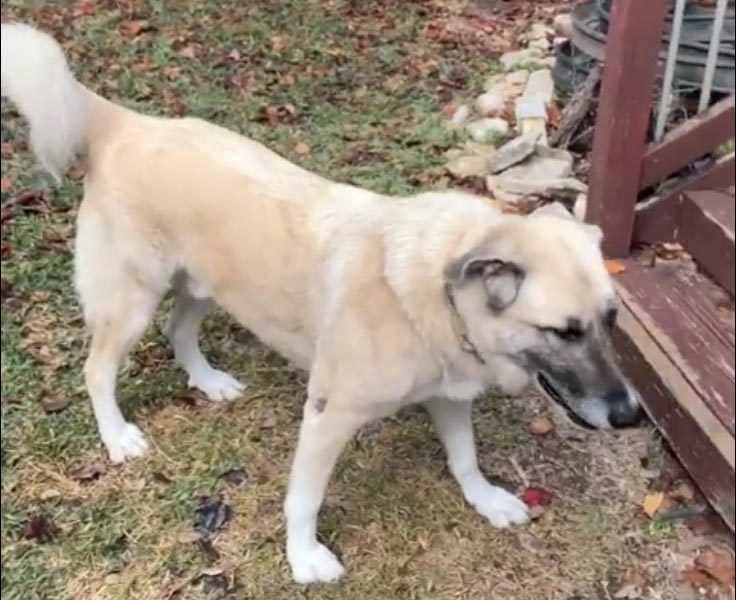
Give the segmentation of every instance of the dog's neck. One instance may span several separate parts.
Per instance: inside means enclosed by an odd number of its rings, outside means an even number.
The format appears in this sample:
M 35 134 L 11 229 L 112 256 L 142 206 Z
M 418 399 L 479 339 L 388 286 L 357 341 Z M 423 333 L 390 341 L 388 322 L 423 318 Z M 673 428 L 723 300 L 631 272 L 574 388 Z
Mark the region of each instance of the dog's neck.
M 460 314 L 457 308 L 453 292 L 452 286 L 448 281 L 444 287 L 446 303 L 450 314 L 450 324 L 457 340 L 461 350 L 474 358 L 480 365 L 486 365 L 485 361 L 470 338 L 466 323 Z

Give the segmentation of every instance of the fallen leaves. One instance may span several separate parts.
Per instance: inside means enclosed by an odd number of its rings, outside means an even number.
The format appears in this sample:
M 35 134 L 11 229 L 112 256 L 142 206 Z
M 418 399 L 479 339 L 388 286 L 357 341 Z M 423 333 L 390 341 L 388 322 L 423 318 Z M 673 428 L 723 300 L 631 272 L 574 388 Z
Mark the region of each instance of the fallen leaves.
M 54 523 L 48 516 L 39 513 L 32 516 L 23 524 L 22 535 L 26 539 L 35 541 L 40 544 L 47 543 L 55 536 L 58 531 L 58 527 Z
M 554 427 L 553 423 L 549 419 L 545 417 L 540 416 L 535 418 L 530 422 L 529 429 L 532 434 L 536 436 L 544 436 L 548 434 L 553 431 Z
M 9 190 L 10 186 L 10 180 L 8 176 L 3 175 L 0 179 L 0 192 L 5 193 Z
M 384 83 L 384 87 L 391 92 L 395 92 L 404 85 L 406 79 L 403 75 L 399 74 L 395 74 L 386 79 Z
M 219 551 L 215 547 L 212 541 L 209 537 L 201 537 L 197 539 L 197 545 L 206 561 L 210 564 L 216 562 L 221 556 Z
M 297 155 L 304 156 L 308 155 L 311 151 L 311 147 L 307 143 L 303 142 L 299 142 L 294 146 L 294 151 Z
M 4 278 L 0 278 L 0 299 L 4 301 L 4 300 L 12 298 L 14 295 L 14 287 L 11 282 Z
M 221 474 L 220 476 L 229 486 L 233 487 L 237 487 L 247 482 L 248 478 L 247 474 L 245 470 L 241 468 L 231 468 Z
M 102 460 L 96 459 L 72 469 L 69 473 L 70 478 L 81 483 L 89 483 L 98 480 L 107 473 L 107 466 Z
M 123 35 L 129 38 L 134 38 L 138 36 L 144 32 L 151 29 L 151 28 L 147 20 L 130 20 L 122 23 L 121 28 Z
M 646 495 L 642 504 L 643 512 L 650 518 L 654 518 L 655 515 L 663 505 L 665 498 L 665 494 L 662 492 L 653 492 Z
M 231 519 L 231 509 L 229 505 L 224 502 L 222 496 L 218 494 L 216 494 L 203 498 L 201 505 L 197 508 L 194 523 L 194 528 L 204 533 L 212 533 L 222 528 Z
M 637 600 L 643 597 L 647 584 L 647 578 L 640 570 L 633 569 L 626 572 L 622 578 L 618 590 L 613 594 L 613 598 L 623 600 Z
M 52 414 L 61 412 L 69 406 L 70 402 L 68 397 L 57 395 L 55 396 L 44 396 L 41 400 L 40 404 L 46 414 Z
M 529 487 L 522 492 L 521 497 L 522 501 L 529 507 L 544 506 L 548 505 L 554 497 L 554 493 L 551 491 L 541 487 Z
M 694 565 L 697 569 L 704 573 L 717 582 L 723 585 L 732 585 L 735 580 L 735 571 L 736 567 L 733 555 L 724 551 L 706 550 L 695 558 Z
M 276 125 L 286 123 L 290 123 L 294 121 L 296 116 L 296 109 L 294 105 L 287 103 L 267 106 L 263 109 L 259 120 L 267 122 L 271 125 Z
M 211 568 L 202 572 L 194 581 L 195 585 L 199 585 L 204 596 L 218 598 L 222 597 L 232 592 L 236 586 L 235 578 L 227 575 L 222 569 L 216 568 Z
M 612 275 L 617 275 L 625 272 L 627 269 L 626 265 L 621 261 L 613 259 L 605 260 L 605 267 L 608 273 Z

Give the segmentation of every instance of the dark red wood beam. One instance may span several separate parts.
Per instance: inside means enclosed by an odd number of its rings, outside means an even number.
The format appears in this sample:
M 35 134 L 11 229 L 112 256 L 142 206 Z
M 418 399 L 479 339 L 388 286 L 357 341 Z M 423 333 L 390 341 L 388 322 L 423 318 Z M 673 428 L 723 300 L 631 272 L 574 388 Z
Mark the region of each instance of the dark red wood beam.
M 736 96 L 732 95 L 717 103 L 701 114 L 686 121 L 668 133 L 660 142 L 648 145 L 643 161 L 639 190 L 645 189 L 675 173 L 691 162 L 705 155 L 723 143 L 733 138 L 736 125 Z
M 610 29 L 608 34 L 600 100 L 597 115 L 589 185 L 586 220 L 598 224 L 604 232 L 603 250 L 608 257 L 624 257 L 629 253 L 634 225 L 634 210 L 639 188 L 642 160 L 644 155 L 663 27 L 669 4 L 668 0 L 648 0 L 644 11 L 640 0 L 617 0 L 613 3 Z
M 720 285 L 733 296 L 735 283 L 735 242 L 734 233 L 736 217 L 736 208 L 733 195 L 715 191 L 684 192 L 681 210 L 681 221 L 677 234 L 677 240 L 705 271 L 709 273 L 715 280 Z
M 681 211 L 684 192 L 700 190 L 725 190 L 734 185 L 736 163 L 733 152 L 720 159 L 705 172 L 688 178 L 672 190 L 659 197 L 638 204 L 635 209 L 635 219 L 633 235 L 633 243 L 656 243 L 677 241 L 678 230 L 682 216 Z

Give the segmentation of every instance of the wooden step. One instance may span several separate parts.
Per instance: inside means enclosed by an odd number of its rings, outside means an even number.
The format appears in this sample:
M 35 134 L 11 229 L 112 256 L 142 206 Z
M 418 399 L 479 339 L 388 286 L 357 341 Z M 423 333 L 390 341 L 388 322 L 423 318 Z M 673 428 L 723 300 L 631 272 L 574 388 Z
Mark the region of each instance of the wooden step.
M 732 194 L 714 191 L 693 191 L 684 194 L 677 234 L 677 240 L 714 279 L 733 296 L 735 275 L 734 234 L 736 215 L 736 200 Z
M 616 276 L 615 281 L 621 300 L 621 316 L 613 339 L 624 368 L 641 394 L 646 410 L 711 503 L 733 530 L 736 521 L 734 497 L 736 452 L 734 444 L 734 349 L 735 329 L 733 300 L 726 292 L 698 270 L 692 262 L 669 262 L 647 267 L 632 259 L 627 262 L 625 271 Z

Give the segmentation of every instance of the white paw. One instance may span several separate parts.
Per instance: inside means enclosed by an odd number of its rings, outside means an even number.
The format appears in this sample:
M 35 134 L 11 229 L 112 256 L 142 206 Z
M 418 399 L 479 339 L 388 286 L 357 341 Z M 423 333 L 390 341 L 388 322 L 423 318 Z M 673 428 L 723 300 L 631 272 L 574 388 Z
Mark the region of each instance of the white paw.
M 115 434 L 103 437 L 103 441 L 107 449 L 111 463 L 122 463 L 129 459 L 140 457 L 144 454 L 148 447 L 144 435 L 136 425 L 129 423 L 125 423 L 123 427 Z
M 211 369 L 203 373 L 189 376 L 189 386 L 194 387 L 200 390 L 212 401 L 231 401 L 241 396 L 247 385 L 242 383 L 227 373 L 216 369 Z
M 489 484 L 472 502 L 477 511 L 489 520 L 494 527 L 505 528 L 515 524 L 522 524 L 529 521 L 529 509 L 525 503 L 512 494 L 498 487 Z
M 308 550 L 299 552 L 289 552 L 288 560 L 291 567 L 293 579 L 298 583 L 303 584 L 317 583 L 322 582 L 326 583 L 338 581 L 345 574 L 345 569 L 331 551 L 325 546 L 320 543 Z

